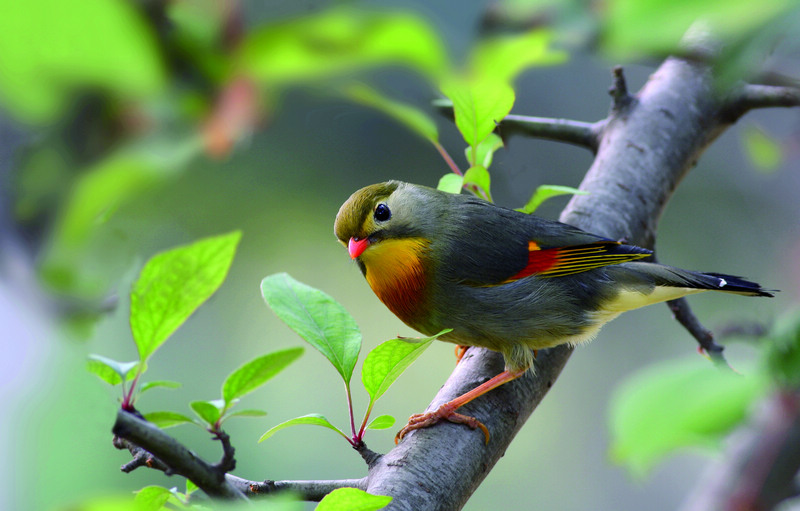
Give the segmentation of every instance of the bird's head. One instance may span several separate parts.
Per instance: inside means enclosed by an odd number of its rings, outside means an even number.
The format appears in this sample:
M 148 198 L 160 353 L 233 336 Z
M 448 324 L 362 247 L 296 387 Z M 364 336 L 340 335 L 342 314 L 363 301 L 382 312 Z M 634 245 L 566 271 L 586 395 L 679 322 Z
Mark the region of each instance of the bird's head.
M 340 242 L 347 248 L 351 258 L 358 259 L 364 252 L 386 240 L 419 239 L 427 239 L 425 226 L 429 224 L 430 194 L 426 188 L 397 181 L 390 181 L 368 186 L 354 192 L 341 207 L 336 218 L 334 232 Z

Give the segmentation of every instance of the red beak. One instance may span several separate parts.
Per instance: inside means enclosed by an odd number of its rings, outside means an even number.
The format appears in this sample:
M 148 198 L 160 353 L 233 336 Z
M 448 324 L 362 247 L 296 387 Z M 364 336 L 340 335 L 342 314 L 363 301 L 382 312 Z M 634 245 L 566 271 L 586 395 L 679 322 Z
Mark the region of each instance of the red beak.
M 348 246 L 348 250 L 350 255 L 352 259 L 359 257 L 369 245 L 369 241 L 368 238 L 359 239 L 359 238 L 352 237 L 349 241 Z

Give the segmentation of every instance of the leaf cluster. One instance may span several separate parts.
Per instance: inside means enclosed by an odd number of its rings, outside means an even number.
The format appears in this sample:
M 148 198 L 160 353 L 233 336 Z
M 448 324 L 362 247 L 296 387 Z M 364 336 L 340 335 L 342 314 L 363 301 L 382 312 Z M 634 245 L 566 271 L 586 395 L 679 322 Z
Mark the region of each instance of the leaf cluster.
M 139 357 L 138 361 L 120 362 L 95 354 L 89 356 L 88 369 L 110 385 L 122 385 L 121 407 L 134 412 L 137 399 L 144 392 L 155 387 L 176 388 L 181 384 L 170 381 L 141 381 L 151 357 L 190 316 L 203 303 L 221 286 L 232 263 L 241 234 L 238 230 L 227 234 L 206 238 L 185 246 L 177 247 L 154 256 L 145 264 L 131 290 L 130 326 Z M 256 358 L 244 364 L 229 375 L 222 385 L 221 399 L 195 401 L 189 404 L 197 417 L 193 419 L 179 412 L 157 411 L 146 413 L 144 418 L 162 427 L 169 427 L 185 423 L 194 423 L 213 433 L 220 433 L 222 423 L 230 417 L 239 416 L 256 417 L 266 415 L 263 411 L 250 409 L 234 411 L 230 410 L 242 397 L 258 388 L 299 357 L 304 349 L 297 347 L 273 352 Z
M 362 383 L 370 398 L 360 427 L 356 427 L 351 390 L 351 379 L 362 346 L 362 336 L 354 320 L 344 307 L 327 294 L 294 279 L 284 272 L 264 278 L 261 285 L 262 294 L 267 305 L 293 330 L 328 359 L 343 380 L 350 417 L 350 436 L 334 425 L 324 415 L 313 413 L 288 420 L 271 428 L 262 435 L 259 442 L 266 440 L 279 431 L 289 426 L 305 424 L 321 426 L 333 430 L 355 447 L 361 445 L 366 429 L 385 429 L 391 427 L 396 420 L 385 414 L 369 420 L 375 403 L 389 388 L 409 365 L 419 357 L 437 337 L 449 331 L 445 330 L 434 336 L 415 339 L 395 339 L 384 342 L 371 351 L 364 360 L 362 368 Z

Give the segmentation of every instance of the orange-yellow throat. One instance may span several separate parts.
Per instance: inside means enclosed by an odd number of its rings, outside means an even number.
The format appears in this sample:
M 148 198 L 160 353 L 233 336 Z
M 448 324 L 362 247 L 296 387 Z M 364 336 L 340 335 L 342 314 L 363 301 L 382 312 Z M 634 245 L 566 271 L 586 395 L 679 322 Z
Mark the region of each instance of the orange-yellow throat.
M 383 303 L 396 315 L 406 323 L 413 323 L 413 319 L 421 312 L 420 307 L 424 303 L 425 272 L 422 259 L 429 243 L 422 238 L 385 239 L 371 246 L 361 254 L 361 259 L 366 269 L 365 276 L 371 288 Z

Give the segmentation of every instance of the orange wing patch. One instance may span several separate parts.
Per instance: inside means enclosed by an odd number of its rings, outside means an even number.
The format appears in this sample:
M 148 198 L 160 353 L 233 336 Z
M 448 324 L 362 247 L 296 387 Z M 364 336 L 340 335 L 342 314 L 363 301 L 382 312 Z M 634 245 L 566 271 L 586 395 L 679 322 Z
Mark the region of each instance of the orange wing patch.
M 528 263 L 525 268 L 505 281 L 509 282 L 517 280 L 533 275 L 544 277 L 556 277 L 574 274 L 605 266 L 628 262 L 650 256 L 650 251 L 614 241 L 602 241 L 585 245 L 566 247 L 543 249 L 534 241 L 528 241 Z

